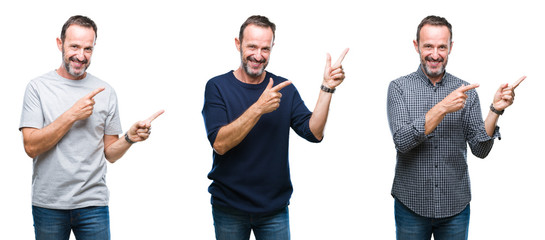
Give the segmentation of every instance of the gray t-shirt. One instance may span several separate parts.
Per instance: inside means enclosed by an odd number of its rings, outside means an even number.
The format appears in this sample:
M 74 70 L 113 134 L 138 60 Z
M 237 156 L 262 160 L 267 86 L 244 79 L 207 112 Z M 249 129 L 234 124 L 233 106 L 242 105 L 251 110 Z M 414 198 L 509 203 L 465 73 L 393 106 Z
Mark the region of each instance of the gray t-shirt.
M 30 81 L 27 87 L 24 98 L 20 129 L 27 127 L 40 129 L 50 124 L 71 107 L 81 98 L 100 87 L 105 87 L 105 90 L 94 97 L 95 103 L 93 113 L 89 118 L 75 122 L 71 128 L 61 140 L 51 149 L 33 159 L 32 194 L 32 204 L 35 206 L 54 209 L 72 209 L 93 206 L 108 206 L 109 194 L 105 179 L 107 169 L 105 156 L 103 139 L 104 135 L 117 135 L 122 133 L 118 110 L 116 93 L 110 85 L 88 73 L 83 80 L 72 80 L 61 77 L 56 71 L 52 71 Z

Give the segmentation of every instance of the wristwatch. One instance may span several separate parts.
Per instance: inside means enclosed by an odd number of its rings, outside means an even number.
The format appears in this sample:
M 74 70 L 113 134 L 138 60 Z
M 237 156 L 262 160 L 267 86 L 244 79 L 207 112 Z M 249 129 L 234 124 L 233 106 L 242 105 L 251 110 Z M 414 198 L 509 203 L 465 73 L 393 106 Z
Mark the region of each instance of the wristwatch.
M 137 143 L 131 140 L 130 139 L 127 132 L 126 132 L 124 136 L 125 136 L 125 140 L 130 144 L 132 144 Z
M 336 89 L 333 89 L 329 88 L 322 84 L 320 88 L 322 91 L 329 93 L 334 93 Z
M 502 115 L 504 112 L 504 110 L 498 111 L 498 110 L 494 108 L 493 103 L 490 105 L 490 110 L 495 113 L 499 115 Z

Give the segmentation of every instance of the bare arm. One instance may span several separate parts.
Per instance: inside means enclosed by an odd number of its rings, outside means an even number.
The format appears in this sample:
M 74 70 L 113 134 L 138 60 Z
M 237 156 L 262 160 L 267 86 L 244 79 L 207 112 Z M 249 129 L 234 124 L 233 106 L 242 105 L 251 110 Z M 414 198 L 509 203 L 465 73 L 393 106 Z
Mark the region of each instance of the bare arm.
M 124 155 L 131 146 L 132 144 L 125 140 L 125 136 L 120 137 L 117 135 L 104 135 L 104 151 L 106 159 L 110 162 L 114 163 Z M 164 113 L 164 110 L 160 110 L 152 115 L 148 119 L 134 123 L 131 127 L 127 133 L 129 139 L 133 142 L 138 142 L 145 141 L 149 136 L 151 132 L 151 122 L 159 116 Z
M 282 95 L 279 91 L 286 86 L 290 85 L 291 81 L 286 81 L 281 83 L 276 86 L 272 87 L 274 82 L 272 78 L 271 78 L 266 88 L 258 100 L 252 105 L 238 118 L 234 121 L 220 128 L 213 144 L 214 151 L 219 154 L 222 155 L 240 143 L 247 135 L 251 131 L 262 115 L 276 110 L 279 106 Z
M 228 151 L 239 144 L 247 135 L 253 128 L 260 118 L 262 114 L 253 105 L 245 111 L 241 116 L 234 121 L 227 125 L 219 129 L 219 130 L 213 145 L 213 148 L 215 152 L 221 155 L 225 154 Z
M 104 90 L 104 88 L 98 88 L 77 101 L 72 107 L 47 126 L 41 129 L 31 128 L 23 128 L 22 130 L 24 146 L 26 152 L 29 157 L 33 158 L 49 150 L 55 146 L 70 129 L 75 122 L 87 118 L 92 115 L 94 103 L 93 97 Z
M 510 86 L 507 84 L 502 84 L 495 94 L 494 96 L 493 105 L 496 110 L 502 111 L 508 107 L 513 104 L 515 94 L 514 91 L 517 86 L 527 77 L 525 75 L 517 80 L 514 84 Z M 495 113 L 490 110 L 485 120 L 485 127 L 486 131 L 489 136 L 493 136 L 498 120 L 500 115 Z
M 314 110 L 311 117 L 309 121 L 309 127 L 314 136 L 319 140 L 323 139 L 324 131 L 328 116 L 329 108 L 332 97 L 332 93 L 328 93 L 320 90 L 319 96 Z M 343 52 L 335 64 L 331 67 L 331 56 L 327 53 L 326 68 L 325 66 L 323 85 L 331 89 L 334 89 L 342 83 L 345 78 L 344 72 L 342 68 L 342 62 L 347 53 L 349 50 L 347 47 Z

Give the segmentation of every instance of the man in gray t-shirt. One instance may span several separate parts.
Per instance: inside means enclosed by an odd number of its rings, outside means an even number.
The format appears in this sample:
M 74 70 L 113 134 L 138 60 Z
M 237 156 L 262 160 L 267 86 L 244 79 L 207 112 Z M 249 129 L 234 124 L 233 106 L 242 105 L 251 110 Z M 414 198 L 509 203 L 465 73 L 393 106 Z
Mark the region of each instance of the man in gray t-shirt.
M 106 167 L 106 160 L 113 163 L 124 155 L 132 143 L 146 140 L 151 132 L 151 122 L 165 111 L 160 111 L 143 121 L 135 122 L 122 139 L 117 136 L 123 132 L 120 123 L 116 94 L 112 87 L 105 82 L 86 72 L 89 65 L 96 38 L 96 24 L 90 19 L 83 16 L 72 16 L 64 25 L 61 32 L 61 37 L 57 39 L 58 48 L 62 52 L 63 60 L 60 67 L 33 80 L 28 84 L 25 94 L 21 119 L 19 127 L 23 135 L 25 151 L 33 160 L 32 193 L 33 214 L 36 239 L 68 239 L 72 229 L 77 239 L 110 239 L 108 204 L 109 193 L 105 183 Z

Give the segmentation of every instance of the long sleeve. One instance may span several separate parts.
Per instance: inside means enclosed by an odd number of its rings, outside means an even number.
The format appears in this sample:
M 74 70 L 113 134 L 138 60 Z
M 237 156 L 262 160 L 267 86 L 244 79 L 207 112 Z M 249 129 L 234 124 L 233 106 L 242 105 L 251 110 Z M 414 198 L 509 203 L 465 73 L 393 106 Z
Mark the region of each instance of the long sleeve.
M 466 100 L 467 115 L 464 119 L 465 123 L 464 122 L 464 127 L 466 139 L 473 155 L 480 158 L 484 158 L 488 155 L 492 148 L 496 137 L 500 137 L 499 127 L 496 128 L 492 137 L 489 136 L 486 132 L 483 119 L 482 118 L 480 103 L 479 98 L 477 92 L 473 90 L 468 93 L 470 97 L 467 102 Z
M 388 119 L 390 128 L 396 149 L 402 153 L 406 153 L 420 144 L 433 135 L 433 133 L 429 135 L 425 135 L 425 114 L 412 119 L 410 117 L 407 104 L 403 98 L 403 92 L 396 82 L 394 81 L 390 83 L 388 91 L 387 108 Z

